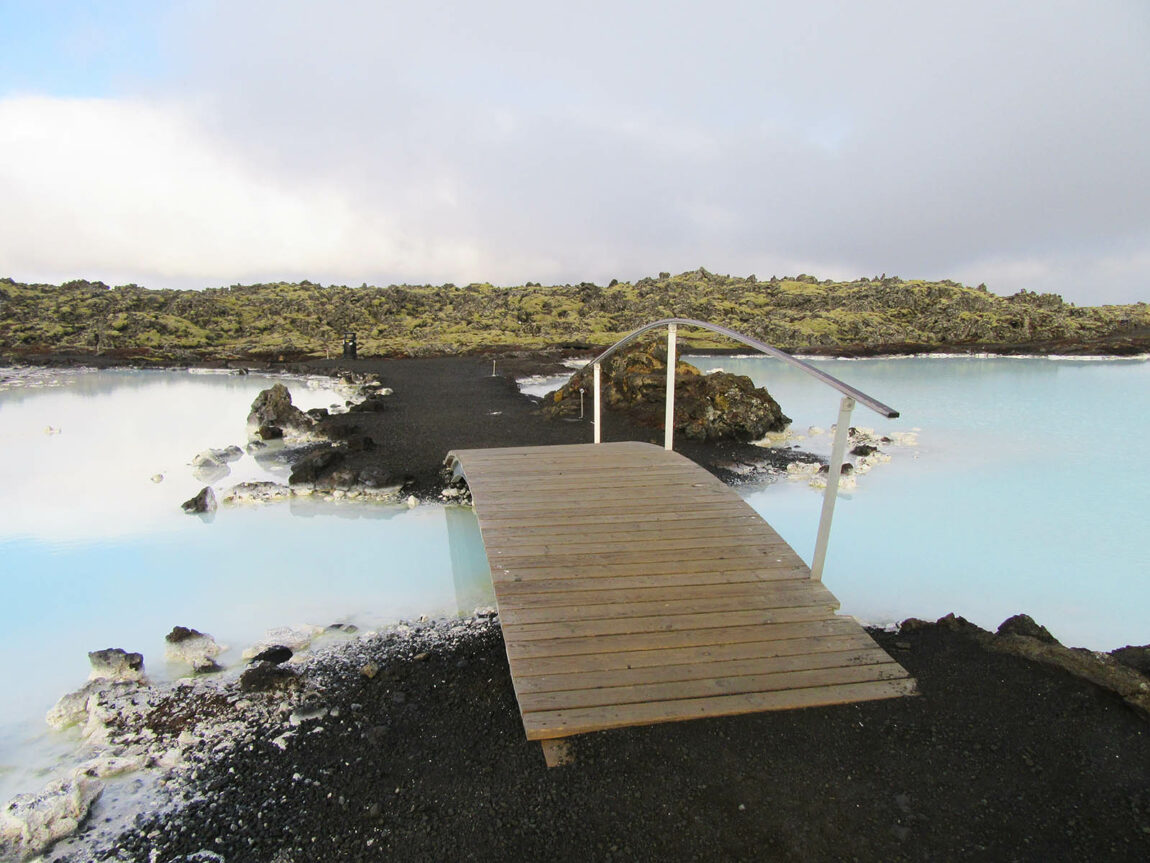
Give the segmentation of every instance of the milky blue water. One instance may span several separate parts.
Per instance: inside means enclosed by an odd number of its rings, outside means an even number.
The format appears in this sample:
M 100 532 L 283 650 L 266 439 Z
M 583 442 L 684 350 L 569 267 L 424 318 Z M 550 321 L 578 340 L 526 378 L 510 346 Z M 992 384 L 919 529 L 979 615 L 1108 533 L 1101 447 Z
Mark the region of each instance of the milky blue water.
M 231 662 L 267 628 L 293 623 L 383 625 L 401 618 L 466 610 L 491 601 L 484 558 L 473 515 L 459 508 L 296 501 L 263 507 L 222 508 L 212 521 L 183 514 L 178 505 L 201 487 L 188 464 L 201 449 L 246 443 L 245 418 L 252 400 L 272 379 L 165 372 L 49 373 L 14 387 L 12 370 L 0 370 L 0 634 L 0 799 L 38 786 L 74 741 L 45 727 L 41 717 L 59 695 L 80 685 L 88 674 L 86 651 L 112 646 L 144 652 L 149 674 L 162 678 L 181 673 L 163 661 L 163 636 L 177 623 L 211 633 L 232 648 L 222 659 Z M 857 488 L 839 498 L 824 579 L 842 602 L 842 612 L 876 624 L 956 612 L 988 628 L 1017 612 L 1028 612 L 1066 643 L 1100 649 L 1150 642 L 1150 555 L 1147 550 L 1150 487 L 1142 467 L 1150 421 L 1150 362 L 1132 361 L 903 358 L 815 363 L 903 412 L 892 422 L 857 407 L 851 423 L 903 438 L 882 448 L 892 459 L 858 478 Z M 694 364 L 748 374 L 770 389 L 793 419 L 791 444 L 825 455 L 830 447 L 829 427 L 836 419 L 839 395 L 795 370 L 769 359 L 693 358 Z M 741 485 L 740 491 L 809 562 L 822 496 L 803 480 Z M 296 403 L 305 408 L 340 404 L 346 396 L 327 381 L 289 381 Z M 221 491 L 237 481 L 284 476 L 245 455 L 215 487 Z
M 162 637 L 175 625 L 195 627 L 231 647 L 220 661 L 238 663 L 241 651 L 277 625 L 353 622 L 364 629 L 418 616 L 450 614 L 491 603 L 489 577 L 473 513 L 460 507 L 365 504 L 298 499 L 275 505 L 222 507 L 212 519 L 184 514 L 179 505 L 205 484 L 193 476 L 189 461 L 204 448 L 246 444 L 246 416 L 255 395 L 278 379 L 165 372 L 114 372 L 32 375 L 29 387 L 13 387 L 13 370 L 0 372 L 0 590 L 0 800 L 42 784 L 43 770 L 67 753 L 73 739 L 47 730 L 42 716 L 61 694 L 81 686 L 88 674 L 87 652 L 111 646 L 142 652 L 152 678 L 175 677 L 187 670 L 165 665 Z M 304 408 L 342 404 L 346 394 L 325 380 L 288 380 L 296 404 Z M 218 493 L 243 479 L 285 479 L 286 469 L 264 467 L 246 454 L 215 487 Z
M 859 479 L 856 491 L 839 498 L 823 580 L 842 602 L 842 611 L 876 623 L 956 612 L 985 627 L 994 627 L 1011 614 L 1027 612 L 1065 643 L 1103 650 L 1150 641 L 1150 486 L 1144 465 L 1150 428 L 1150 361 L 976 358 L 897 358 L 813 363 L 902 412 L 891 422 L 857 406 L 851 423 L 885 433 L 917 430 L 918 445 L 883 447 L 893 458 Z M 747 374 L 772 392 L 800 431 L 813 424 L 829 428 L 837 416 L 839 394 L 775 359 L 694 358 L 695 365 Z M 746 498 L 807 561 L 811 560 L 822 495 L 803 483 L 783 482 L 764 487 L 743 487 Z M 829 433 L 797 442 L 824 454 L 830 451 Z

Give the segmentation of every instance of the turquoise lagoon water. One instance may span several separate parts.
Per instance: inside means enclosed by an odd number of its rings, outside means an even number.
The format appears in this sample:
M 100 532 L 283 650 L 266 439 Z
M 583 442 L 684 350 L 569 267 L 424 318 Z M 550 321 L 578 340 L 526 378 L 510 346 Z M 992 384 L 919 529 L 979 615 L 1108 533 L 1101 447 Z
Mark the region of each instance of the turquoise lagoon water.
M 5 457 L 0 466 L 0 775 L 0 800 L 43 784 L 49 771 L 67 762 L 74 736 L 48 731 L 42 716 L 61 694 L 82 685 L 89 671 L 86 652 L 110 646 L 143 653 L 149 676 L 162 679 L 183 673 L 164 664 L 163 637 L 176 624 L 206 631 L 231 648 L 220 661 L 234 661 L 270 627 L 303 623 L 352 622 L 365 629 L 427 614 L 451 614 L 491 603 L 489 577 L 473 513 L 461 507 L 384 505 L 297 499 L 288 503 L 220 508 L 214 518 L 185 515 L 179 505 L 205 484 L 194 477 L 188 462 L 202 449 L 246 443 L 245 418 L 254 395 L 278 378 L 169 372 L 27 373 L 0 369 L 0 440 Z M 326 380 L 287 380 L 296 404 L 304 408 L 341 404 L 346 395 Z M 244 479 L 284 479 L 283 469 L 267 469 L 246 454 L 215 487 L 217 493 Z
M 1013 613 L 1027 612 L 1065 643 L 1101 650 L 1150 641 L 1150 487 L 1144 466 L 1150 422 L 1150 361 L 1109 360 L 917 357 L 857 360 L 816 360 L 813 364 L 901 411 L 900 419 L 886 420 L 858 405 L 851 423 L 885 433 L 916 431 L 917 445 L 884 447 L 893 459 L 859 478 L 856 491 L 839 497 L 823 581 L 842 601 L 842 611 L 873 623 L 889 623 L 911 616 L 934 618 L 952 611 L 991 629 Z M 797 370 L 769 358 L 690 358 L 695 365 L 746 374 L 773 393 L 801 435 L 811 424 L 828 428 L 836 421 L 840 394 Z M 744 497 L 809 561 L 814 543 L 822 496 L 802 482 L 743 486 Z M 817 453 L 829 454 L 830 432 L 796 442 Z
M 199 450 L 245 443 L 244 420 L 253 397 L 272 379 L 168 372 L 40 373 L 0 372 L 0 646 L 0 799 L 42 785 L 51 769 L 66 761 L 73 738 L 48 731 L 41 718 L 58 696 L 84 682 L 87 651 L 112 646 L 141 651 L 154 678 L 179 674 L 163 662 L 163 635 L 177 624 L 199 628 L 232 647 L 226 662 L 274 625 L 350 621 L 366 628 L 425 614 L 447 614 L 490 602 L 487 572 L 474 517 L 464 508 L 296 501 L 261 507 L 221 508 L 213 521 L 183 514 L 178 505 L 202 487 L 187 465 Z M 824 578 L 848 614 L 879 624 L 955 611 L 988 628 L 1020 610 L 1032 615 L 1066 643 L 1100 649 L 1150 641 L 1150 558 L 1146 544 L 1150 491 L 1142 466 L 1150 420 L 1150 363 L 1144 361 L 902 358 L 858 361 L 820 360 L 814 363 L 903 412 L 892 422 L 857 407 L 851 424 L 917 437 L 884 448 L 892 459 L 859 478 L 856 490 L 840 496 Z M 748 374 L 772 391 L 794 421 L 791 444 L 826 455 L 830 433 L 809 434 L 810 425 L 828 429 L 837 417 L 838 393 L 773 359 L 691 358 L 695 364 Z M 822 496 L 802 480 L 740 485 L 740 491 L 809 562 Z M 326 381 L 289 381 L 296 403 L 305 408 L 341 403 L 345 396 Z M 245 455 L 215 487 L 278 475 Z

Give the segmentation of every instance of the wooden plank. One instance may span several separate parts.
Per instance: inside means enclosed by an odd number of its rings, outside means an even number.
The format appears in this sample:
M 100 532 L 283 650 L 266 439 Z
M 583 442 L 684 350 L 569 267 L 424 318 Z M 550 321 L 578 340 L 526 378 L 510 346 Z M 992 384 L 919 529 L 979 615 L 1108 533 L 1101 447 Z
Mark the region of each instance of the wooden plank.
M 504 523 L 498 526 L 484 523 L 481 531 L 485 542 L 510 539 L 525 540 L 536 538 L 575 537 L 604 541 L 639 538 L 649 534 L 663 535 L 668 533 L 730 536 L 763 535 L 762 526 L 749 516 L 737 517 L 721 515 L 671 521 L 664 519 L 620 524 L 619 518 L 604 518 L 592 523 L 573 524 L 560 520 L 547 524 L 525 519 L 519 524 Z
M 505 637 L 520 642 L 535 640 L 576 639 L 585 637 L 659 632 L 674 633 L 683 630 L 695 631 L 710 628 L 726 629 L 757 625 L 825 620 L 834 614 L 834 609 L 825 605 L 818 605 L 713 613 L 692 613 L 657 616 L 560 621 L 519 624 L 500 618 Z
M 618 575 L 613 572 L 602 573 L 599 569 L 586 568 L 581 571 L 566 569 L 528 571 L 527 577 L 521 577 L 519 568 L 492 571 L 493 581 L 499 581 L 498 594 L 500 598 L 571 591 L 634 588 L 668 587 L 739 584 L 787 584 L 811 579 L 809 569 L 804 565 L 786 569 L 780 568 L 768 570 L 753 566 L 742 569 L 711 570 L 703 572 L 692 569 L 686 572 L 664 573 L 657 567 L 653 568 L 657 574 Z M 574 578 L 560 577 L 573 574 Z
M 812 596 L 829 605 L 836 601 L 833 595 L 821 582 L 795 579 L 788 581 L 764 582 L 759 581 L 677 586 L 667 585 L 628 588 L 555 590 L 536 593 L 507 594 L 504 590 L 500 597 L 500 609 L 544 609 L 559 606 L 574 606 L 592 609 L 598 606 L 628 605 L 632 603 L 751 599 L 767 601 L 788 600 L 793 595 Z M 584 580 L 575 582 L 584 586 Z
M 678 499 L 654 500 L 619 500 L 589 501 L 564 499 L 559 501 L 546 495 L 489 502 L 479 499 L 474 502 L 474 509 L 482 525 L 489 517 L 494 521 L 509 519 L 534 518 L 561 519 L 591 516 L 613 518 L 622 518 L 632 521 L 654 520 L 659 515 L 688 515 L 694 517 L 704 514 L 715 518 L 724 514 L 747 515 L 754 512 L 750 507 L 706 492 L 713 499 L 709 502 L 695 498 L 692 505 Z
M 542 739 L 541 744 L 546 766 L 550 768 L 565 766 L 574 762 L 574 755 L 571 744 L 568 740 L 560 738 Z
M 569 621 L 684 615 L 706 613 L 760 610 L 812 606 L 834 609 L 838 603 L 825 589 L 822 593 L 814 591 L 793 591 L 782 593 L 733 595 L 703 598 L 665 599 L 631 602 L 616 602 L 585 604 L 569 601 L 563 604 L 544 607 L 522 607 L 510 602 L 499 603 L 500 618 L 503 623 L 513 625 L 539 624 Z
M 908 673 L 888 657 L 885 662 L 871 665 L 854 665 L 725 677 L 712 677 L 647 684 L 537 693 L 519 693 L 517 697 L 522 714 L 540 711 L 554 711 L 612 705 L 630 705 L 646 702 L 667 702 L 732 694 L 772 692 L 906 678 Z
M 516 693 L 536 693 L 579 690 L 760 674 L 854 665 L 873 665 L 891 662 L 890 657 L 872 642 L 865 646 L 842 650 L 822 650 L 818 652 L 686 663 L 535 675 L 521 675 L 515 679 Z M 847 636 L 841 639 L 846 642 L 855 637 Z
M 453 453 L 469 483 L 491 569 L 508 658 L 526 732 L 531 739 L 548 740 L 602 728 L 731 713 L 896 696 L 913 690 L 905 674 L 854 621 L 834 615 L 838 602 L 821 583 L 811 581 L 809 568 L 774 530 L 717 478 L 675 453 L 637 441 L 606 444 L 464 450 Z
M 574 476 L 554 477 L 528 481 L 513 476 L 503 480 L 486 479 L 480 482 L 469 483 L 474 499 L 484 501 L 490 496 L 506 495 L 517 499 L 527 494 L 546 494 L 552 497 L 579 492 L 589 492 L 591 499 L 614 494 L 618 495 L 633 489 L 649 490 L 655 486 L 670 494 L 678 494 L 680 490 L 712 488 L 720 480 L 714 479 L 714 483 L 702 479 L 693 472 L 669 472 L 660 471 L 637 476 L 617 473 L 607 484 L 601 476 Z
M 704 666 L 711 663 L 731 660 L 754 659 L 877 647 L 869 635 L 857 626 L 846 626 L 837 634 L 681 647 L 631 650 L 550 657 L 534 657 L 514 661 L 515 681 L 533 677 L 629 669 L 652 668 L 690 664 Z
M 537 510 L 529 515 L 505 517 L 501 511 L 484 513 L 481 519 L 483 534 L 528 530 L 547 530 L 555 527 L 592 529 L 602 526 L 619 526 L 618 516 L 595 511 L 569 515 L 558 515 L 545 511 Z M 761 522 L 761 517 L 751 509 L 742 504 L 736 505 L 731 504 L 720 508 L 709 507 L 700 513 L 674 511 L 652 512 L 638 514 L 627 522 L 635 529 L 660 529 L 665 526 L 682 524 L 686 526 L 697 523 L 709 524 L 717 522 L 752 523 Z
M 509 484 L 521 480 L 520 485 L 536 481 L 550 482 L 591 477 L 599 480 L 608 479 L 613 482 L 631 480 L 641 484 L 649 481 L 652 476 L 691 477 L 703 482 L 705 476 L 714 478 L 709 474 L 700 474 L 696 466 L 691 464 L 669 464 L 652 461 L 642 465 L 643 471 L 634 471 L 635 461 L 630 459 L 621 458 L 608 461 L 571 461 L 565 465 L 517 465 L 513 471 L 498 469 L 482 472 L 472 481 L 478 485 Z
M 539 711 L 523 715 L 526 736 L 531 741 L 621 727 L 774 710 L 822 706 L 898 697 L 916 694 L 916 687 L 912 679 L 902 679 L 849 684 L 784 691 L 731 695 L 666 702 L 576 709 L 561 711 Z
M 497 589 L 509 582 L 547 581 L 566 578 L 600 581 L 606 579 L 622 579 L 631 576 L 666 576 L 669 584 L 674 575 L 687 575 L 704 584 L 708 575 L 733 576 L 744 573 L 763 579 L 811 579 L 811 568 L 796 558 L 789 561 L 755 556 L 712 560 L 710 568 L 699 567 L 698 560 L 640 560 L 634 563 L 605 565 L 583 557 L 578 564 L 564 562 L 558 565 L 546 558 L 525 562 L 511 558 L 502 563 L 491 563 L 491 579 L 500 583 Z
M 730 497 L 723 489 L 703 487 L 694 489 L 689 498 L 659 497 L 637 497 L 629 499 L 596 498 L 560 499 L 542 489 L 505 494 L 503 501 L 494 496 L 492 502 L 501 514 L 521 512 L 528 513 L 534 512 L 541 506 L 550 513 L 569 512 L 576 514 L 616 512 L 640 514 L 651 512 L 698 512 L 716 505 L 751 510 L 746 503 Z M 482 517 L 486 501 L 481 495 L 475 498 L 477 511 Z
M 690 647 L 811 636 L 841 632 L 839 619 L 828 618 L 824 620 L 728 627 L 712 627 L 693 630 L 686 630 L 530 640 L 517 640 L 504 630 L 506 650 L 510 661 L 540 657 L 566 656 L 587 653 L 605 653 L 678 647 Z
M 576 555 L 599 560 L 610 554 L 621 553 L 644 554 L 648 551 L 659 552 L 706 549 L 735 550 L 759 549 L 765 554 L 791 551 L 781 540 L 774 540 L 755 533 L 745 536 L 713 536 L 702 533 L 685 533 L 639 534 L 633 537 L 607 540 L 587 539 L 576 537 L 569 540 L 559 537 L 543 543 L 537 538 L 520 541 L 510 538 L 486 542 L 489 556 L 502 561 L 512 558 L 545 556 L 549 558 Z
M 572 540 L 606 542 L 624 540 L 635 540 L 668 535 L 681 536 L 762 536 L 776 541 L 780 539 L 775 531 L 765 530 L 751 518 L 739 518 L 724 514 L 689 520 L 630 520 L 621 523 L 620 518 L 606 519 L 592 524 L 537 524 L 526 519 L 519 527 L 483 525 L 482 531 L 485 541 L 525 541 L 537 538 L 564 541 Z
M 632 563 L 643 564 L 672 563 L 687 564 L 694 561 L 696 568 L 720 568 L 726 563 L 754 561 L 769 567 L 773 563 L 784 563 L 795 553 L 785 544 L 758 543 L 754 545 L 743 544 L 733 547 L 724 545 L 695 548 L 667 549 L 637 545 L 632 550 L 608 552 L 592 556 L 584 553 L 536 553 L 529 556 L 495 553 L 489 555 L 491 566 L 514 566 L 526 569 L 534 567 L 560 567 L 577 566 L 589 563 L 602 567 Z
M 582 459 L 606 456 L 622 452 L 634 458 L 654 457 L 658 455 L 658 448 L 646 443 L 635 441 L 613 441 L 591 446 L 587 444 L 560 444 L 541 446 L 503 447 L 453 450 L 449 455 L 462 460 L 465 456 L 471 461 L 488 461 L 511 460 L 518 458 L 530 460 L 546 460 L 574 456 Z

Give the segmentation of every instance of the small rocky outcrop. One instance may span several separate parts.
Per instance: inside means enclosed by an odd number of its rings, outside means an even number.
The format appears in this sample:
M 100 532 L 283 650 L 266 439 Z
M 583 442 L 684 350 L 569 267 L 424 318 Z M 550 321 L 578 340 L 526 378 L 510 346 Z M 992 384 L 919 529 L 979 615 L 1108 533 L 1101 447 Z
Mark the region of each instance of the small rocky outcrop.
M 92 804 L 103 790 L 103 782 L 85 777 L 55 781 L 36 793 L 18 795 L 0 809 L 0 855 L 6 859 L 28 859 L 43 852 L 57 841 L 75 832 L 86 818 Z
M 939 627 L 967 635 L 987 649 L 1021 657 L 1061 669 L 1122 697 L 1129 706 L 1146 718 L 1150 718 L 1150 678 L 1112 653 L 1101 653 L 1082 648 L 1065 647 L 1045 628 L 1026 615 L 1016 615 L 1004 621 L 996 633 L 991 633 L 952 612 L 933 623 L 911 617 L 900 624 L 900 633 L 909 633 Z
M 195 673 L 207 673 L 221 670 L 215 659 L 226 649 L 217 643 L 212 636 L 187 627 L 176 626 L 165 637 L 165 658 L 170 662 L 188 664 Z
M 1058 644 L 1057 639 L 1043 626 L 1035 622 L 1028 614 L 1018 614 L 1007 619 L 997 628 L 997 634 L 1001 636 L 1008 635 L 1017 635 L 1035 639 L 1046 644 Z
M 144 676 L 144 656 L 137 652 L 128 652 L 120 648 L 109 648 L 88 653 L 89 661 L 92 667 L 88 680 L 104 680 L 116 682 L 125 681 L 133 682 L 142 680 Z
M 186 501 L 181 505 L 184 512 L 191 514 L 207 514 L 214 513 L 217 508 L 217 502 L 215 494 L 210 486 L 205 486 L 197 495 Z
M 791 422 L 765 388 L 755 387 L 750 377 L 722 372 L 703 374 L 691 364 L 681 361 L 676 363 L 674 430 L 689 439 L 710 441 L 732 439 L 746 442 L 760 439 L 769 432 L 782 431 Z M 632 349 L 607 359 L 602 370 L 603 403 L 607 409 L 624 413 L 636 424 L 652 427 L 663 427 L 666 378 L 666 347 L 657 343 Z M 589 366 L 574 375 L 564 387 L 545 396 L 542 410 L 545 415 L 556 418 L 577 417 L 580 411 L 580 390 L 583 389 L 584 413 L 588 413 L 593 396 L 593 370 Z
M 1136 646 L 1128 645 L 1110 652 L 1110 656 L 1124 665 L 1137 671 L 1150 678 L 1150 645 Z
M 240 483 L 230 488 L 222 499 L 224 504 L 261 503 L 286 499 L 292 497 L 292 490 L 287 486 L 272 481 L 253 481 Z
M 290 485 L 313 483 L 332 468 L 342 462 L 345 454 L 328 444 L 308 453 L 297 461 L 293 466 L 289 481 Z
M 80 724 L 84 738 L 103 733 L 99 722 L 93 722 L 92 717 L 99 712 L 97 704 L 110 693 L 138 689 L 146 684 L 144 673 L 144 660 L 142 654 L 117 648 L 110 648 L 88 653 L 89 661 L 92 667 L 88 681 L 83 687 L 61 697 L 45 716 L 48 725 L 59 730 Z
M 276 383 L 271 388 L 261 391 L 253 402 L 247 420 L 248 426 L 261 430 L 260 436 L 267 440 L 268 436 L 262 433 L 263 427 L 273 427 L 281 430 L 308 431 L 314 426 L 314 420 L 292 404 L 292 398 L 288 388 L 281 383 Z

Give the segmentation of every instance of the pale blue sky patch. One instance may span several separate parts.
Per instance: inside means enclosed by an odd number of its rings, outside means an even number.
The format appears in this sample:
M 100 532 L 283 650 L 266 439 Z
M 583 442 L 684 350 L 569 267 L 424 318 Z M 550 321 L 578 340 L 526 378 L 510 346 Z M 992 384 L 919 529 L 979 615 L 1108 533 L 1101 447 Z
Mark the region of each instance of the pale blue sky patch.
M 163 48 L 167 4 L 142 0 L 60 0 L 0 0 L 0 97 L 12 95 L 44 95 L 60 97 L 104 97 L 148 87 L 168 71 Z

